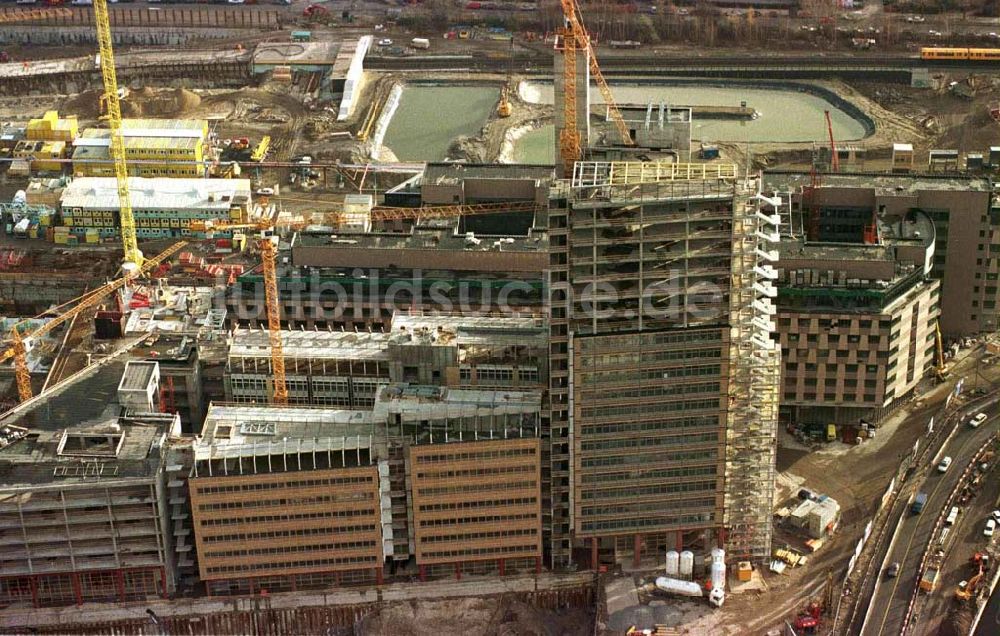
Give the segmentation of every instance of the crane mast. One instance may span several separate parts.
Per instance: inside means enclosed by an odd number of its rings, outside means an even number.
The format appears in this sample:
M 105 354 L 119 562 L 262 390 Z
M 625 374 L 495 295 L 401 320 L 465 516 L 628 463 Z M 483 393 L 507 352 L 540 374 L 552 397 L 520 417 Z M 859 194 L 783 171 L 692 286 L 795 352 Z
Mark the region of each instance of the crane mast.
M 556 49 L 562 52 L 564 65 L 563 72 L 563 128 L 560 132 L 559 144 L 564 176 L 571 176 L 574 163 L 580 159 L 582 152 L 577 113 L 577 56 L 579 52 L 589 53 L 589 69 L 596 82 L 623 143 L 630 146 L 635 144 L 609 87 L 601 71 L 588 33 L 582 22 L 580 9 L 575 0 L 560 0 L 565 25 L 557 31 Z
M 135 222 L 131 205 L 124 142 L 122 134 L 122 120 L 107 0 L 94 0 L 93 5 L 100 56 L 100 65 L 104 90 L 103 101 L 105 105 L 110 129 L 110 146 L 109 153 L 113 163 L 119 200 L 120 220 L 120 229 L 123 243 L 125 264 L 123 268 L 126 274 L 135 273 L 142 264 L 143 256 L 138 247 Z

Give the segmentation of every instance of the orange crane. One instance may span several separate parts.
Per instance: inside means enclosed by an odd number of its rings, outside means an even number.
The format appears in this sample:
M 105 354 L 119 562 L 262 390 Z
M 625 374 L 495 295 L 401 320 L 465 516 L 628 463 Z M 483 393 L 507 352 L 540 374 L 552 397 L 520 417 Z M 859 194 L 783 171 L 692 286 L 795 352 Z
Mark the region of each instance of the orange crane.
M 257 246 L 260 251 L 265 283 L 265 302 L 267 315 L 273 377 L 272 404 L 288 405 L 288 391 L 282 340 L 276 265 L 277 257 L 278 237 L 274 232 L 276 224 L 274 218 L 263 218 L 258 221 L 249 223 L 236 223 L 205 221 L 193 221 L 189 227 L 193 231 L 205 232 L 210 239 L 213 231 L 241 230 L 246 229 L 258 231 Z
M 577 53 L 589 53 L 589 67 L 608 108 L 609 112 L 622 140 L 625 145 L 635 145 L 631 135 L 608 85 L 601 71 L 591 43 L 591 39 L 583 24 L 582 14 L 576 0 L 560 0 L 564 19 L 564 26 L 557 30 L 555 48 L 562 52 L 564 65 L 563 72 L 564 85 L 562 106 L 564 117 L 559 143 L 564 176 L 570 176 L 575 162 L 581 158 L 582 152 L 580 135 L 577 126 Z
M 837 151 L 833 133 L 830 111 L 826 109 L 825 115 L 828 132 L 831 154 L 831 168 L 832 172 L 839 172 L 839 157 Z
M 188 228 L 193 231 L 204 232 L 210 239 L 212 232 L 248 229 L 258 231 L 257 244 L 260 251 L 265 284 L 265 300 L 273 376 L 273 388 L 272 403 L 284 405 L 288 404 L 288 391 L 281 333 L 280 306 L 277 284 L 277 251 L 278 239 L 274 229 L 281 226 L 297 227 L 297 223 L 286 224 L 267 217 L 251 223 L 237 223 L 206 221 L 193 221 Z M 533 202 L 511 202 L 473 205 L 462 205 L 416 208 L 378 207 L 372 209 L 372 220 L 384 220 L 430 218 L 447 218 L 468 215 L 536 210 L 539 206 Z M 334 217 L 340 216 L 335 212 Z
M 136 278 L 136 274 L 132 273 L 112 281 L 75 299 L 69 301 L 57 307 L 58 315 L 39 327 L 28 333 L 22 333 L 29 323 L 26 319 L 17 323 L 10 330 L 10 345 L 0 353 L 0 364 L 14 358 L 15 376 L 19 397 L 22 402 L 31 398 L 33 394 L 30 379 L 30 373 L 27 360 L 28 344 L 50 332 L 87 309 L 94 307 L 110 295 Z M 148 273 L 182 248 L 187 243 L 182 241 L 173 245 L 154 257 L 143 262 L 140 273 Z

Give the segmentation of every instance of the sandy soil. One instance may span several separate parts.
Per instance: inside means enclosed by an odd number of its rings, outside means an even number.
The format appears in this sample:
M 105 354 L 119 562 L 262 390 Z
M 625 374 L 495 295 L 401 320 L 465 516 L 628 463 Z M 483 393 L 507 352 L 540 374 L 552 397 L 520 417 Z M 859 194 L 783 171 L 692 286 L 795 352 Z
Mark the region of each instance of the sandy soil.
M 364 636 L 386 636 L 400 634 L 415 636 L 438 636 L 444 634 L 475 634 L 485 636 L 575 636 L 588 633 L 592 629 L 593 619 L 587 612 L 569 610 L 557 612 L 536 609 L 511 598 L 487 598 L 453 599 L 431 602 L 417 602 L 392 604 L 362 621 L 358 633 Z

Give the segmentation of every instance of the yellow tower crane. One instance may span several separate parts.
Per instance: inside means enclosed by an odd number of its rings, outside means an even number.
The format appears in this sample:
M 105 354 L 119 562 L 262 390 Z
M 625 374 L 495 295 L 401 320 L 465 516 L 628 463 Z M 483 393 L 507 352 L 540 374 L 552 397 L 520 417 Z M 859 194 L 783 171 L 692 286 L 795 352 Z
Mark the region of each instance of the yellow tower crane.
M 112 281 L 79 297 L 57 307 L 58 315 L 34 330 L 25 333 L 29 320 L 17 322 L 10 331 L 10 341 L 6 349 L 0 351 L 0 364 L 14 358 L 15 375 L 19 398 L 22 402 L 31 398 L 33 394 L 30 379 L 30 372 L 27 360 L 28 344 L 50 332 L 82 312 L 96 306 L 111 294 L 124 286 L 138 274 L 150 271 L 182 248 L 187 243 L 182 241 L 173 245 L 153 258 L 145 261 L 139 270 Z
M 113 162 L 119 200 L 120 220 L 120 228 L 124 250 L 124 259 L 123 270 L 126 276 L 134 275 L 142 265 L 143 256 L 138 247 L 136 227 L 131 204 L 124 144 L 122 133 L 122 119 L 118 85 L 117 81 L 107 0 L 94 0 L 93 4 L 104 93 L 102 100 L 105 106 L 110 130 L 110 156 Z
M 559 146 L 564 176 L 571 176 L 574 163 L 581 158 L 582 151 L 577 116 L 577 55 L 584 52 L 589 53 L 589 63 L 590 71 L 596 82 L 623 143 L 632 146 L 634 142 L 608 85 L 601 71 L 591 43 L 591 39 L 583 24 L 582 14 L 576 0 L 560 0 L 564 19 L 564 26 L 557 30 L 556 49 L 562 52 L 564 65 L 563 72 L 564 89 L 562 106 L 564 115 L 563 128 L 560 133 Z

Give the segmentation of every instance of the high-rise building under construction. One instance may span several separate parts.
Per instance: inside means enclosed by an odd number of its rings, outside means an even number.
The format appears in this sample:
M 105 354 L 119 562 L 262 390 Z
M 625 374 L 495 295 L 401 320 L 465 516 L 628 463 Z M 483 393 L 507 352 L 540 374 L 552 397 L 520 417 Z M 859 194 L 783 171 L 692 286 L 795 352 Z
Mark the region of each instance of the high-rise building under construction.
M 726 547 L 732 558 L 766 559 L 770 549 L 780 351 L 773 345 L 773 305 L 778 217 L 773 202 L 759 195 L 757 180 L 738 178 L 734 166 L 611 162 L 578 162 L 568 189 L 558 195 L 549 213 L 551 329 L 550 351 L 551 425 L 551 555 L 554 566 L 575 562 L 595 567 L 604 560 L 642 560 L 672 549 Z

